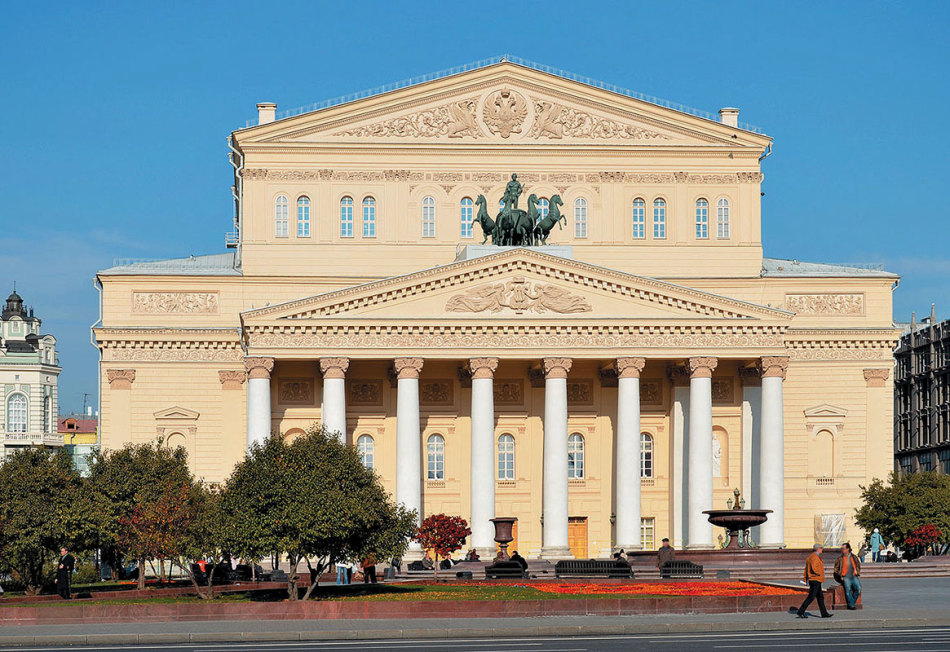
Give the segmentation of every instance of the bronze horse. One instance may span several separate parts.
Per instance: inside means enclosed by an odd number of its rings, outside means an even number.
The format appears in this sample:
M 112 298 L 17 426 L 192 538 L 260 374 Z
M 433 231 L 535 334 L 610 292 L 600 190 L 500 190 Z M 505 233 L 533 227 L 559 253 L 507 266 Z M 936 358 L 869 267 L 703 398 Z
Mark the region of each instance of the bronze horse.
M 489 215 L 487 209 L 487 201 L 483 195 L 479 194 L 476 199 L 475 203 L 478 208 L 477 214 L 472 223 L 478 223 L 483 231 L 483 246 L 487 242 L 489 237 L 492 237 L 492 244 L 498 244 L 497 237 L 496 224 Z
M 546 245 L 548 236 L 556 223 L 559 228 L 563 229 L 562 222 L 566 225 L 567 219 L 559 212 L 559 207 L 564 205 L 560 195 L 556 194 L 551 196 L 549 203 L 549 211 L 547 216 L 539 221 L 534 229 L 535 244 Z

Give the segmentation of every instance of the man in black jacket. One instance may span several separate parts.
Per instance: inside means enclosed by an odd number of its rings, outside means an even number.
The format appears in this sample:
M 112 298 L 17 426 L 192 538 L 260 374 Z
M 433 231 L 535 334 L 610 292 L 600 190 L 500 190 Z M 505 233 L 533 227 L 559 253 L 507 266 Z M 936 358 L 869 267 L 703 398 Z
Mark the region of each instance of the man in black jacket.
M 67 600 L 71 599 L 71 576 L 75 567 L 75 559 L 68 551 L 66 547 L 61 547 L 61 556 L 58 563 L 55 581 L 58 593 L 62 598 Z

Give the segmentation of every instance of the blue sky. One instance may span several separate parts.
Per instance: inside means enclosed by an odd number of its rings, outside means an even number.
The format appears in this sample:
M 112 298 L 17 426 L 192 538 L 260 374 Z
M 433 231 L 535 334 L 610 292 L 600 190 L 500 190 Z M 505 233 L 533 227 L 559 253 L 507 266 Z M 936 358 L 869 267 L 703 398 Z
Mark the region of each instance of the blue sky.
M 759 126 L 775 139 L 774 154 L 764 163 L 763 233 L 766 255 L 829 262 L 879 262 L 905 277 L 895 295 L 895 318 L 903 320 L 936 302 L 939 316 L 950 316 L 950 254 L 947 250 L 948 108 L 950 99 L 947 34 L 950 27 L 950 3 L 809 2 L 346 2 L 6 3 L 0 31 L 0 290 L 4 297 L 13 281 L 59 341 L 61 356 L 60 406 L 63 411 L 80 409 L 85 391 L 95 400 L 97 354 L 89 342 L 89 328 L 99 314 L 93 274 L 119 257 L 168 257 L 223 251 L 223 235 L 231 226 L 231 169 L 226 158 L 226 135 L 255 116 L 255 102 L 269 100 L 286 109 L 505 52 L 712 112 L 723 106 L 740 106 L 742 120 Z

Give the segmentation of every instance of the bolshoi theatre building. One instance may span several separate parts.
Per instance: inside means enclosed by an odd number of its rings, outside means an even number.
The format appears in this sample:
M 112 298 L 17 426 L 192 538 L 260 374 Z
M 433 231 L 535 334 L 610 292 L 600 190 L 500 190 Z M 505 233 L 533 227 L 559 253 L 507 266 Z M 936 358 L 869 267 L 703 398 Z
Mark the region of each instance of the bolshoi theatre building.
M 105 449 L 155 439 L 186 448 L 194 473 L 208 481 L 223 481 L 249 445 L 275 431 L 292 438 L 320 422 L 352 444 L 398 501 L 425 514 L 443 512 L 468 518 L 477 548 L 493 551 L 491 517 L 518 517 L 513 547 L 532 558 L 597 557 L 618 549 L 652 548 L 666 536 L 680 549 L 717 548 L 721 535 L 702 511 L 725 506 L 738 488 L 746 505 L 773 511 L 754 539 L 765 548 L 862 539 L 853 519 L 861 485 L 892 470 L 892 351 L 899 334 L 892 326 L 892 292 L 899 278 L 880 269 L 764 258 L 761 231 L 762 160 L 771 153 L 771 138 L 738 121 L 737 108 L 713 116 L 519 60 L 504 57 L 279 115 L 274 104 L 259 103 L 256 123 L 231 134 L 236 224 L 225 253 L 153 262 L 130 262 L 100 271 L 101 317 L 93 332 L 100 351 L 101 443 Z

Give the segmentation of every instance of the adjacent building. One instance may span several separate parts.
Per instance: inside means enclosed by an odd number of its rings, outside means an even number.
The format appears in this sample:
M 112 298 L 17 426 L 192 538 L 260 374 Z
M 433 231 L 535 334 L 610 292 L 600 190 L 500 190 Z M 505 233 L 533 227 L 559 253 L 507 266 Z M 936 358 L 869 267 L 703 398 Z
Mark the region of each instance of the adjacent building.
M 57 431 L 62 438 L 62 445 L 71 456 L 74 468 L 84 474 L 88 473 L 90 457 L 98 448 L 98 419 L 93 417 L 90 410 L 88 415 L 71 415 L 58 418 Z
M 398 501 L 423 513 L 447 512 L 470 519 L 475 547 L 493 550 L 491 517 L 517 516 L 516 548 L 533 557 L 592 557 L 620 548 L 652 547 L 665 535 L 679 547 L 711 549 L 718 539 L 702 510 L 725 506 L 737 487 L 749 505 L 773 510 L 756 538 L 762 546 L 810 546 L 816 538 L 862 538 L 852 519 L 863 485 L 893 468 L 893 349 L 900 334 L 891 321 L 895 275 L 879 269 L 775 259 L 763 255 L 762 163 L 773 140 L 738 120 L 738 109 L 723 108 L 716 117 L 526 62 L 502 59 L 277 116 L 275 104 L 259 103 L 257 122 L 230 135 L 236 215 L 227 253 L 117 266 L 100 271 L 102 320 L 93 331 L 101 353 L 101 442 L 107 448 L 156 439 L 186 447 L 193 470 L 207 480 L 222 481 L 249 446 L 276 431 L 290 438 L 321 422 L 354 446 Z M 491 222 L 519 224 L 546 226 L 548 245 L 500 246 Z
M 14 290 L 7 298 L 0 315 L 0 387 L 3 391 L 0 403 L 0 455 L 7 455 L 19 448 L 35 445 L 62 446 L 62 438 L 56 433 L 57 397 L 57 384 L 60 371 L 55 337 L 41 333 L 41 320 L 25 307 L 22 297 Z
M 895 352 L 896 370 L 894 392 L 895 407 L 894 436 L 895 470 L 904 473 L 920 471 L 937 471 L 950 474 L 950 321 L 937 322 L 933 307 L 930 317 L 919 324 L 914 317 L 905 330 Z

